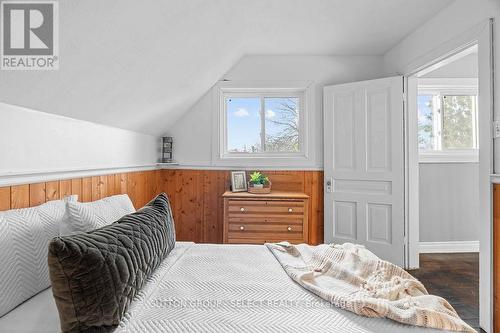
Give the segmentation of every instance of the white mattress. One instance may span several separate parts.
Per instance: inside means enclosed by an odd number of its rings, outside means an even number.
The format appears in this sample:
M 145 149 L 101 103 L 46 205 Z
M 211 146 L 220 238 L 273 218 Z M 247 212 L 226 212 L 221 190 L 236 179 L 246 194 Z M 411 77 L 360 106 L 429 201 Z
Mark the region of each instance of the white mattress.
M 0 332 L 5 333 L 51 333 L 60 332 L 59 318 L 55 302 L 52 294 L 52 290 L 49 288 L 36 295 L 2 317 L 0 319 Z
M 265 246 L 257 245 L 215 245 L 178 242 L 174 250 L 156 271 L 133 303 L 115 333 L 210 332 L 217 333 L 232 332 L 318 332 L 367 333 L 444 332 L 435 330 L 407 326 L 385 319 L 366 318 L 334 307 L 321 299 L 305 290 L 290 279 L 275 258 Z M 47 333 L 59 332 L 59 319 L 50 288 L 29 300 L 0 319 L 0 332 L 28 332 Z

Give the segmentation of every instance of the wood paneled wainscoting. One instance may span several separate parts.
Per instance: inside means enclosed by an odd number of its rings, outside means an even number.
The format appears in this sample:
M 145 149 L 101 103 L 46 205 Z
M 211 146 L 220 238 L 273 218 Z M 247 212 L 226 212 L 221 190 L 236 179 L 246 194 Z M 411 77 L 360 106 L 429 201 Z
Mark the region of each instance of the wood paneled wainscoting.
M 79 196 L 79 201 L 84 202 L 94 201 L 108 196 L 127 193 L 130 197 L 135 207 L 142 207 L 153 197 L 162 191 L 161 187 L 162 183 L 161 170 L 152 170 L 150 171 L 123 173 L 92 177 L 71 179 L 6 187 L 0 187 L 0 210 L 16 209 L 36 206 L 49 201 L 59 199 L 71 194 L 75 194 Z
M 196 242 L 213 243 L 223 243 L 223 216 L 224 212 L 222 195 L 229 189 L 230 179 L 230 171 L 214 170 L 191 170 L 170 169 L 162 171 L 163 183 L 163 190 L 170 196 L 179 240 L 192 240 Z M 271 178 L 273 190 L 305 192 L 309 197 L 308 217 L 309 229 L 308 243 L 314 244 L 323 243 L 323 171 L 264 171 Z
M 500 184 L 495 184 L 493 188 L 493 215 L 494 219 L 493 234 L 493 295 L 494 293 L 493 302 L 493 310 L 494 328 L 493 332 L 500 332 Z
M 230 179 L 230 171 L 222 170 L 200 170 L 166 169 L 124 173 L 13 186 L 9 187 L 0 187 L 0 211 L 4 210 L 36 206 L 48 201 L 58 199 L 71 194 L 77 194 L 82 202 L 92 201 L 116 194 L 128 194 L 136 208 L 142 207 L 152 198 L 159 193 L 165 192 L 169 195 L 176 224 L 176 233 L 179 240 L 210 243 L 223 243 L 223 203 L 222 194 L 229 189 Z M 309 225 L 309 243 L 314 244 L 323 242 L 323 171 L 266 171 L 273 183 L 273 189 L 285 191 L 300 191 L 306 193 L 309 197 L 308 221 Z

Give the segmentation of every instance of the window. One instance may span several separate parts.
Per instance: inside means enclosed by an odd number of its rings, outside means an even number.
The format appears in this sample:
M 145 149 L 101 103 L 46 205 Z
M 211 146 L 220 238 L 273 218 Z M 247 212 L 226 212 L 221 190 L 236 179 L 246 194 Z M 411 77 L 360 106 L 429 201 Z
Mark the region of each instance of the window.
M 215 156 L 214 163 L 223 163 L 227 160 L 226 164 L 248 166 L 253 164 L 268 165 L 289 164 L 292 160 L 298 163 L 308 163 L 307 120 L 306 100 L 309 93 L 307 85 L 302 88 L 290 87 L 290 83 L 285 82 L 283 86 L 264 87 L 260 86 L 246 87 L 236 86 L 239 82 L 225 82 L 218 87 L 219 135 L 218 152 Z
M 277 97 L 268 97 L 264 96 L 248 97 L 237 97 L 225 96 L 225 105 L 227 124 L 227 153 L 234 153 L 256 154 L 261 153 L 296 153 L 300 152 L 300 141 L 299 137 L 300 129 L 300 121 L 299 117 L 300 107 L 300 98 L 295 96 Z
M 477 160 L 478 141 L 477 134 L 477 88 L 473 86 L 447 85 L 433 86 L 419 85 L 418 104 L 418 138 L 421 161 L 440 161 L 444 160 L 461 162 Z
M 212 124 L 212 165 L 219 166 L 249 168 L 277 167 L 294 168 L 316 166 L 316 153 L 318 149 L 315 143 L 317 135 L 311 128 L 316 122 L 317 115 L 308 111 L 315 109 L 315 86 L 313 81 L 222 81 L 213 87 L 213 104 L 214 120 Z

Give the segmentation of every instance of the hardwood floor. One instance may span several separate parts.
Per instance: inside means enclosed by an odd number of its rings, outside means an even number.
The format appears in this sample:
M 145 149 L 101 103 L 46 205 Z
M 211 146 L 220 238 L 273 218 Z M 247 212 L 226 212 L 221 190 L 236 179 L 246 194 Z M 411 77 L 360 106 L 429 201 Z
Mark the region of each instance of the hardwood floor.
M 420 254 L 420 269 L 408 271 L 415 277 L 421 281 L 426 287 L 429 293 L 440 296 L 448 300 L 462 318 L 466 322 L 480 332 L 485 332 L 479 328 L 479 253 L 453 253 L 449 254 Z

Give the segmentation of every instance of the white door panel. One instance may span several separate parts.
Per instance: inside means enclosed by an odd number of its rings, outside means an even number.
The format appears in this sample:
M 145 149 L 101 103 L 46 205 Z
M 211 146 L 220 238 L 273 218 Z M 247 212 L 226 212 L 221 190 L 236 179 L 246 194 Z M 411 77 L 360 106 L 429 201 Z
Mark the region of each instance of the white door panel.
M 352 83 L 343 85 L 324 87 L 325 179 L 331 182 L 331 186 L 325 186 L 325 241 L 337 243 L 350 242 L 364 245 L 380 257 L 399 265 L 404 266 L 404 174 L 403 133 L 403 81 L 402 76 L 382 79 Z

